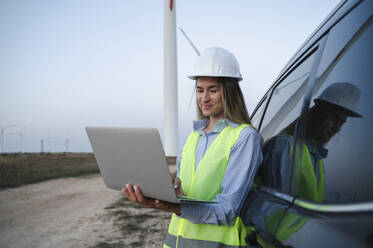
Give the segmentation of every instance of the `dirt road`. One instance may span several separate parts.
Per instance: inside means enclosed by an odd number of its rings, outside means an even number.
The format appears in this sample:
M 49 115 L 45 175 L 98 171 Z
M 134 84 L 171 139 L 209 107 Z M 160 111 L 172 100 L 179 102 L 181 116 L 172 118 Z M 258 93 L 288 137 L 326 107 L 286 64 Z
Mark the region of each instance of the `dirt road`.
M 59 179 L 0 191 L 0 247 L 18 248 L 27 247 L 38 247 L 42 248 L 57 247 L 94 247 L 98 248 L 127 247 L 160 247 L 168 224 L 169 214 L 149 209 L 143 209 L 125 200 L 119 192 L 108 189 L 104 186 L 102 179 L 97 174 L 96 176 Z

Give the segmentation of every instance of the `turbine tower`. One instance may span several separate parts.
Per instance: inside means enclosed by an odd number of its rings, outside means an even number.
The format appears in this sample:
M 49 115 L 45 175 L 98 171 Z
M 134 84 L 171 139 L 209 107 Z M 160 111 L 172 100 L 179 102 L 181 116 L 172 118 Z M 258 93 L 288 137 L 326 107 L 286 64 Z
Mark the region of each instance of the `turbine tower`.
M 19 152 L 21 153 L 25 152 L 23 150 L 23 145 L 24 139 L 23 132 L 13 132 L 9 133 L 9 134 L 18 136 L 19 138 Z
M 45 140 L 41 139 L 41 148 L 40 146 L 41 150 L 41 153 L 44 153 L 44 141 Z
M 68 153 L 69 151 L 69 139 L 66 139 L 65 142 L 65 153 Z
M 4 142 L 5 136 L 4 138 L 5 134 L 5 129 L 10 128 L 16 126 L 15 124 L 9 124 L 11 125 L 6 125 L 4 126 L 0 125 L 0 153 L 3 153 L 4 151 Z
M 46 143 L 47 141 L 47 146 L 48 148 L 47 153 L 51 153 L 51 142 L 53 139 L 50 135 L 50 131 L 48 128 L 48 135 L 45 139 Z
M 71 152 L 69 151 L 69 147 L 70 143 L 72 141 L 74 142 L 76 140 L 71 140 L 69 137 L 69 134 L 67 134 L 65 140 L 65 153 Z
M 27 141 L 24 138 L 24 132 L 26 128 L 26 126 L 24 126 L 20 132 L 10 132 L 9 134 L 18 136 L 19 138 L 19 150 L 18 152 L 22 153 L 24 152 L 24 148 L 23 147 L 24 141 Z
M 177 80 L 177 56 L 176 33 L 176 0 L 164 0 L 164 65 L 164 87 L 163 91 L 164 95 L 164 140 L 165 156 L 176 156 L 178 148 L 178 103 Z

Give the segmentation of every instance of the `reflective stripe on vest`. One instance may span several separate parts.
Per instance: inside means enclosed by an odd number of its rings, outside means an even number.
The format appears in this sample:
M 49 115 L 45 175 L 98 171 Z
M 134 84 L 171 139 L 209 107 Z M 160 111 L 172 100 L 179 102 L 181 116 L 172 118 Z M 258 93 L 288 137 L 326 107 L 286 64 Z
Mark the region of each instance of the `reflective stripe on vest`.
M 182 190 L 188 196 L 203 200 L 213 200 L 217 194 L 221 193 L 221 184 L 224 177 L 230 154 L 231 149 L 236 142 L 240 133 L 247 125 L 241 125 L 235 128 L 230 126 L 226 126 L 210 146 L 202 158 L 196 170 L 195 169 L 195 153 L 198 141 L 200 137 L 199 133 L 194 131 L 190 134 L 184 146 L 182 153 L 182 158 L 180 166 L 180 175 Z M 164 247 L 243 247 L 246 234 L 241 218 L 236 218 L 235 223 L 231 226 L 207 224 L 195 224 L 174 214 L 173 213 Z
M 324 175 L 323 164 L 322 160 L 319 160 L 317 165 L 320 172 L 320 178 L 318 184 L 316 175 L 309 151 L 305 144 L 303 148 L 301 171 L 300 191 L 299 197 L 309 200 L 317 202 L 322 202 L 324 198 Z M 292 235 L 298 231 L 305 223 L 307 219 L 299 215 L 288 212 L 285 210 L 277 210 L 265 218 L 265 228 L 273 234 L 280 242 L 284 242 L 286 240 Z M 271 247 L 267 246 L 261 245 L 264 247 Z
M 172 235 L 169 230 L 166 237 L 165 243 L 163 247 L 166 248 L 170 247 L 173 248 L 193 248 L 198 247 L 213 248 L 217 247 L 228 248 L 234 248 L 247 247 L 245 242 L 246 232 L 242 222 L 241 218 L 237 218 L 235 224 L 231 226 L 222 226 L 207 224 L 194 224 L 189 222 L 186 226 L 185 222 L 183 226 L 185 228 L 193 228 L 193 226 L 198 225 L 199 227 L 196 232 L 202 232 L 201 235 L 207 233 L 209 234 L 208 239 L 194 238 L 196 239 L 188 238 L 187 239 L 186 235 Z M 232 238 L 230 237 L 233 233 L 235 240 L 241 240 L 237 242 L 233 240 L 233 242 L 237 243 L 233 245 L 224 243 L 222 240 L 224 239 L 229 241 Z M 176 218 L 180 220 L 173 222 L 169 224 L 179 224 L 187 220 L 180 218 L 175 215 L 173 215 L 172 219 Z M 219 237 L 218 241 L 215 239 L 214 241 L 214 237 Z M 227 228 L 235 230 L 233 232 Z

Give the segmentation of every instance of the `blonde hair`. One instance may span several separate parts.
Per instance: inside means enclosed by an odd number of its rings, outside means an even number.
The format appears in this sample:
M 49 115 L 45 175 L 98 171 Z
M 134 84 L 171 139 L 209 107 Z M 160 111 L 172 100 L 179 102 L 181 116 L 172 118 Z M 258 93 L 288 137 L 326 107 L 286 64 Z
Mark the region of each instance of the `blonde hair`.
M 222 92 L 222 98 L 224 117 L 234 122 L 242 124 L 251 124 L 251 122 L 246 106 L 242 92 L 237 79 L 231 78 L 225 78 L 221 77 L 216 79 L 220 85 Z M 208 118 L 208 116 L 204 116 L 202 112 L 197 103 L 197 111 L 198 119 L 203 119 Z

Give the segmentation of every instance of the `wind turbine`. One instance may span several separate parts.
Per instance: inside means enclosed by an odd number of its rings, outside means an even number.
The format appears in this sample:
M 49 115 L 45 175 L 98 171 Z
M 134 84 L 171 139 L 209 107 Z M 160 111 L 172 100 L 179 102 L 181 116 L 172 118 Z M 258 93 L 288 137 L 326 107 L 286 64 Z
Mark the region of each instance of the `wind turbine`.
M 22 153 L 23 153 L 23 139 L 24 141 L 23 133 L 21 132 L 12 132 L 8 134 L 15 135 L 19 136 L 19 152 Z
M 43 139 L 39 140 L 41 141 L 41 153 L 44 153 L 44 144 L 45 140 Z
M 4 147 L 5 131 L 8 127 L 9 128 L 16 126 L 15 124 L 12 124 L 8 125 L 4 125 L 6 126 L 0 125 L 0 153 L 3 153 L 4 151 Z
M 23 134 L 26 127 L 25 125 L 22 130 L 19 132 L 12 132 L 8 134 L 15 135 L 19 136 L 19 148 L 20 148 L 19 152 L 22 153 L 24 152 L 23 148 L 23 144 L 25 140 L 24 137 L 24 135 Z
M 65 142 L 65 153 L 68 153 L 69 141 L 69 139 L 66 139 Z
M 50 131 L 48 128 L 48 135 L 45 139 L 45 140 L 42 140 L 42 147 L 44 142 L 45 141 L 46 141 L 48 146 L 48 151 L 46 152 L 50 153 L 51 151 L 51 142 L 53 139 L 50 135 Z
M 73 142 L 77 140 L 73 140 L 69 139 L 69 135 L 67 133 L 65 141 L 65 153 L 68 153 L 69 151 L 69 145 L 72 140 Z

